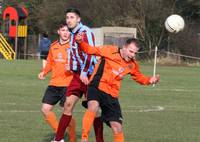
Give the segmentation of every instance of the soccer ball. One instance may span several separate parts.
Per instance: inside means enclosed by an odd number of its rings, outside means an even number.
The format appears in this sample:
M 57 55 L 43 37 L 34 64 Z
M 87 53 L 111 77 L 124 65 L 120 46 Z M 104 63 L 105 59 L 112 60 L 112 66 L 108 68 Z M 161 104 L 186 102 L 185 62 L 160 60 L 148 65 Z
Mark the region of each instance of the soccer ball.
M 172 15 L 171 15 L 166 19 L 165 23 L 165 27 L 168 32 L 173 33 L 178 33 L 178 32 L 183 30 L 185 25 L 184 19 L 179 15 L 175 14 Z

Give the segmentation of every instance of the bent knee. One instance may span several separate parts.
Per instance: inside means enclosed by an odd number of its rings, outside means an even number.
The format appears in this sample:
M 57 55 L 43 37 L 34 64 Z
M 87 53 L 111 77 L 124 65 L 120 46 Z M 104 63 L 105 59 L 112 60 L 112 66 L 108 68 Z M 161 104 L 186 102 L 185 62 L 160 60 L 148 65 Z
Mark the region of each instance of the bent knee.
M 51 109 L 43 107 L 42 106 L 41 111 L 44 115 L 47 115 L 50 111 L 51 113 Z
M 69 102 L 66 102 L 64 108 L 64 114 L 71 115 L 73 108 L 73 103 Z
M 95 112 L 98 112 L 99 108 L 99 103 L 96 101 L 89 101 L 88 104 L 88 110 Z
M 123 132 L 122 127 L 122 125 L 120 123 L 116 122 L 111 122 L 110 124 L 112 129 L 115 135 L 116 134 Z

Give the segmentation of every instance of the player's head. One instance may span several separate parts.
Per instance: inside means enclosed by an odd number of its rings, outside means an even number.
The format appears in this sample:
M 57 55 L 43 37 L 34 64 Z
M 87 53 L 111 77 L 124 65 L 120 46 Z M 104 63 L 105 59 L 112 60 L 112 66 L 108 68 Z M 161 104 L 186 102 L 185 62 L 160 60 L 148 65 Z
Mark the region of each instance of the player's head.
M 137 53 L 139 49 L 137 41 L 137 39 L 133 38 L 128 38 L 130 39 L 126 40 L 125 45 L 124 43 L 123 47 L 120 52 L 122 57 L 123 59 L 124 57 L 124 60 L 128 62 L 134 59 L 135 59 L 136 53 Z
M 75 8 L 69 8 L 68 10 L 67 8 L 66 15 L 66 22 L 69 29 L 74 29 L 80 22 L 81 21 L 80 14 L 79 10 Z
M 42 35 L 44 38 L 48 38 L 48 33 L 47 32 L 43 32 Z
M 61 42 L 65 42 L 69 40 L 70 34 L 69 30 L 68 29 L 67 25 L 65 21 L 60 21 L 62 22 L 58 23 L 57 30 L 57 32 L 59 36 L 59 38 Z

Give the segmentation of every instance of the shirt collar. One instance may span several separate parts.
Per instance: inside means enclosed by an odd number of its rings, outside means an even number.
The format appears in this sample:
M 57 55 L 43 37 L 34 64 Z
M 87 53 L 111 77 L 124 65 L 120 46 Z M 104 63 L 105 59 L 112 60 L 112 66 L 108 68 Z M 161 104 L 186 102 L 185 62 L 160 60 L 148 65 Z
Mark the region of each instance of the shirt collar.
M 75 28 L 70 31 L 73 33 L 75 33 L 84 25 L 80 22 Z

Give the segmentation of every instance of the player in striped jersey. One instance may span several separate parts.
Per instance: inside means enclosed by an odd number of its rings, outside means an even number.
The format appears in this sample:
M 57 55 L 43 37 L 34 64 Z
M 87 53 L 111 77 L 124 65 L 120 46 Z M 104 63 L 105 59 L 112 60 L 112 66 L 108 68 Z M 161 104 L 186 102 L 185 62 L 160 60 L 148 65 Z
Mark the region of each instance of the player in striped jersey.
M 80 33 L 84 34 L 84 41 L 91 45 L 92 46 L 94 46 L 94 36 L 91 30 L 86 26 L 81 23 L 80 13 L 77 9 L 71 8 L 66 11 L 66 22 L 71 32 L 70 49 L 69 59 L 68 61 L 70 66 L 69 67 L 69 71 L 70 69 L 73 73 L 73 78 L 68 88 L 66 95 L 67 95 L 67 99 L 65 103 L 63 115 L 62 116 L 59 123 L 58 132 L 57 130 L 55 141 L 59 141 L 63 139 L 65 130 L 71 120 L 72 116 L 72 112 L 74 107 L 77 102 L 82 96 L 84 94 L 86 94 L 87 89 L 87 85 L 89 81 L 89 77 L 90 77 L 94 69 L 94 65 L 96 64 L 96 60 L 95 56 L 88 55 L 84 53 L 84 52 L 80 50 L 75 40 L 76 35 Z M 103 125 L 102 121 L 99 116 L 94 121 L 94 128 L 96 136 L 96 141 L 99 142 L 103 142 Z

